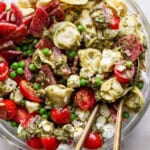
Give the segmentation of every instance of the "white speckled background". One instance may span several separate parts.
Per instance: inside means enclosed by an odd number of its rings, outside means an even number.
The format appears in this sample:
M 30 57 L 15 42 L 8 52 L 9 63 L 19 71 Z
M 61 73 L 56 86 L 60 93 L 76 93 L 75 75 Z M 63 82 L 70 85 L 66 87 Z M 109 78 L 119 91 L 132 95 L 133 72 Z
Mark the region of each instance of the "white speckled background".
M 148 110 L 141 121 L 129 135 L 126 139 L 122 144 L 121 146 L 121 150 L 150 150 L 150 106 Z M 137 0 L 137 2 L 142 9 L 149 20 L 150 23 L 150 0 Z M 0 150 L 16 150 L 18 149 L 14 148 L 4 141 L 0 139 Z M 10 0 L 3 0 L 6 1 L 12 1 Z

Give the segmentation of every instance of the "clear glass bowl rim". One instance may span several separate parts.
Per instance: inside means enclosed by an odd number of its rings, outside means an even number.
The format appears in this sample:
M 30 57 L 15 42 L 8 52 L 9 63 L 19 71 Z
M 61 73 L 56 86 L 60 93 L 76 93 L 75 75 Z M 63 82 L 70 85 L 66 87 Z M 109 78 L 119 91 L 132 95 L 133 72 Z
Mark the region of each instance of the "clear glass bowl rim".
M 146 111 L 150 103 L 150 83 L 149 85 L 150 79 L 150 66 L 148 60 L 149 62 L 150 54 L 150 26 L 148 21 L 144 14 L 140 8 L 135 1 L 136 0 L 125 0 L 127 4 L 131 10 L 132 11 L 133 11 L 137 14 L 138 14 L 140 20 L 143 26 L 144 32 L 146 36 L 147 42 L 146 62 L 147 72 L 146 71 L 147 78 L 143 91 L 145 91 L 144 98 L 145 96 L 145 104 L 141 111 L 133 117 L 123 129 L 122 132 L 122 140 L 124 140 L 124 139 L 133 128 L 139 123 Z M 0 120 L 0 137 L 8 142 L 8 143 L 17 148 L 19 148 L 23 150 L 28 150 L 32 149 L 28 147 L 25 143 L 25 142 L 20 139 L 15 135 L 8 130 L 5 126 L 5 122 L 2 120 Z M 108 150 L 112 148 L 113 142 L 113 138 L 108 140 L 107 140 L 105 145 L 103 149 Z

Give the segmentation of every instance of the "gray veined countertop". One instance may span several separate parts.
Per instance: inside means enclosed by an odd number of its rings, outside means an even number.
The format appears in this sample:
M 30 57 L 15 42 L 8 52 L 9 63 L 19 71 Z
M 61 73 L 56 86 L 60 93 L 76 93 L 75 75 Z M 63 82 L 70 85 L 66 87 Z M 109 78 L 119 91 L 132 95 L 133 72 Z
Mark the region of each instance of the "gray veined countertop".
M 135 128 L 128 136 L 123 142 L 121 146 L 121 150 L 150 150 L 150 106 L 143 118 L 140 122 Z M 150 0 L 137 0 L 137 2 L 149 20 L 150 23 Z M 14 148 L 4 141 L 0 139 L 0 150 L 16 150 L 18 149 Z M 8 1 L 12 1 L 10 0 L 5 0 Z

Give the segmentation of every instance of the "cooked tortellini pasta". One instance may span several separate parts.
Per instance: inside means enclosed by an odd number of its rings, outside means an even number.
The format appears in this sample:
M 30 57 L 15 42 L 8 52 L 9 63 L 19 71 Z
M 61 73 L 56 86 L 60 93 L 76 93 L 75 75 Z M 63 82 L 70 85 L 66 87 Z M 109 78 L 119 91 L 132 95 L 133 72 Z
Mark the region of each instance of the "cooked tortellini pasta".
M 38 61 L 40 56 L 40 60 L 45 63 L 50 65 L 52 69 L 53 69 L 55 74 L 63 76 L 68 75 L 70 74 L 69 65 L 68 67 L 67 60 L 67 56 L 63 54 L 60 54 L 60 55 L 56 57 L 54 53 L 54 51 L 53 53 L 50 49 L 49 51 L 50 52 L 46 55 L 43 54 L 41 50 L 37 49 L 35 53 L 33 58 L 33 62 L 38 68 L 41 67 L 41 63 L 39 62 Z
M 125 98 L 125 102 L 124 102 L 127 107 L 132 110 L 137 111 L 138 111 L 143 107 L 144 103 L 144 99 L 142 94 L 140 90 L 136 87 L 134 87 L 131 91 L 129 95 Z
M 144 35 L 141 30 L 140 31 L 141 25 L 139 23 L 137 19 L 137 15 L 135 14 L 131 15 L 128 15 L 123 18 L 122 19 L 120 23 L 119 36 L 129 35 L 132 34 L 136 34 L 136 35 L 140 40 L 143 44 L 145 40 L 145 39 Z
M 80 75 L 83 74 L 85 73 L 82 72 L 85 72 L 86 75 L 87 72 L 87 77 L 93 76 L 97 71 L 98 71 L 101 59 L 101 52 L 97 49 L 89 48 L 87 49 L 81 49 L 78 51 L 78 55 L 80 60 L 80 64 L 83 69 L 81 69 L 81 71 Z
M 122 86 L 120 82 L 118 82 L 118 80 L 114 77 L 112 78 L 107 80 L 102 84 L 100 94 L 102 98 L 103 101 L 110 103 L 116 102 L 118 98 L 122 97 L 123 96 L 125 92 L 125 88 Z
M 72 48 L 74 48 L 80 46 L 80 41 L 81 39 L 80 34 L 77 29 L 75 25 L 72 23 L 65 21 L 63 22 L 62 22 L 55 24 L 53 28 L 51 30 L 52 40 L 57 47 L 61 49 L 68 49 L 68 50 Z
M 102 30 L 102 38 L 105 39 L 112 39 L 116 37 L 118 35 L 119 31 L 119 30 L 106 29 L 105 28 L 103 32 Z
M 60 2 L 62 2 L 73 5 L 84 5 L 89 1 L 87 0 L 60 0 Z
M 106 2 L 109 6 L 110 7 L 114 9 L 119 16 L 121 16 L 121 17 L 126 15 L 127 11 L 127 6 L 123 0 L 105 0 Z
M 118 51 L 111 50 L 105 49 L 104 49 L 102 53 L 102 57 L 99 68 L 99 73 L 103 73 L 112 72 L 114 64 L 118 61 L 122 59 L 121 53 Z
M 66 106 L 69 103 L 71 94 L 72 94 L 73 90 L 72 88 L 69 88 L 62 85 L 58 85 L 59 84 L 55 85 L 51 85 L 47 87 L 46 86 L 45 92 L 46 90 L 46 95 L 47 99 L 46 100 L 46 104 L 52 107 L 57 107 L 57 108 Z
M 0 81 L 0 96 L 2 96 L 6 95 L 11 92 L 15 90 L 17 86 L 17 83 L 13 80 L 10 78 L 7 79 L 3 81 Z
M 81 25 L 84 27 L 84 32 L 82 34 L 83 38 L 82 36 L 82 40 L 85 42 L 85 46 L 88 47 L 95 47 L 92 45 L 95 45 L 95 43 L 99 42 L 98 39 L 95 26 L 94 25 L 91 18 L 89 13 L 90 13 L 88 9 L 84 9 L 81 13 L 80 17 L 78 21 L 80 24 Z
M 36 2 L 36 7 L 46 6 L 48 4 L 53 0 L 38 0 L 37 4 Z
M 96 35 L 96 30 L 91 18 L 89 12 L 90 14 L 89 10 L 85 9 L 81 12 L 81 14 L 79 19 L 79 23 L 84 27 L 85 31 L 85 32 L 90 33 Z
M 30 8 L 31 6 L 30 2 L 27 0 L 18 0 L 17 2 L 20 7 L 25 8 Z

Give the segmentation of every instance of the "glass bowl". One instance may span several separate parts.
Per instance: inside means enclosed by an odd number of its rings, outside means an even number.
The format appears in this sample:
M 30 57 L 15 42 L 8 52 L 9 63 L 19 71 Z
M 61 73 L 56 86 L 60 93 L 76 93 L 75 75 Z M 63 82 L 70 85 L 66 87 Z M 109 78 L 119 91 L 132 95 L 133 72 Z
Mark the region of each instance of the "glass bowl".
M 138 124 L 145 113 L 150 103 L 150 87 L 149 83 L 150 75 L 150 67 L 149 63 L 150 53 L 150 26 L 148 21 L 143 13 L 139 7 L 134 0 L 125 0 L 128 6 L 130 12 L 138 15 L 138 18 L 141 23 L 143 27 L 143 31 L 145 34 L 147 43 L 146 60 L 146 67 L 147 67 L 146 71 L 145 80 L 145 84 L 143 89 L 142 92 L 145 99 L 145 103 L 143 108 L 142 108 L 140 112 L 139 112 L 128 120 L 124 125 L 123 123 L 122 136 L 122 140 L 126 137 L 131 130 Z M 30 150 L 31 148 L 27 146 L 25 142 L 21 139 L 17 137 L 16 130 L 13 128 L 6 122 L 2 120 L 0 120 L 0 137 L 7 141 L 10 144 L 18 148 L 26 150 Z M 109 150 L 112 148 L 113 142 L 113 138 L 108 140 L 106 140 L 104 145 L 101 149 Z M 16 1 L 14 0 L 9 0 L 9 2 L 12 1 Z

